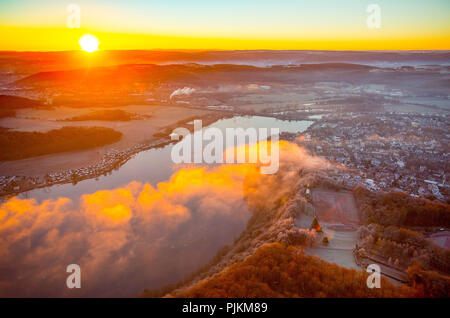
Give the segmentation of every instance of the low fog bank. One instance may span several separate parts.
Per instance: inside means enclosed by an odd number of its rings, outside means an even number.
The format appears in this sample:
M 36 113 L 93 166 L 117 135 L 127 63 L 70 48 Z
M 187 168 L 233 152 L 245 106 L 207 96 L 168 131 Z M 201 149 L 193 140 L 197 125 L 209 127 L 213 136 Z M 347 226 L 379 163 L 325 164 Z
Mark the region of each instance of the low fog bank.
M 282 141 L 280 145 L 280 171 L 275 175 L 261 175 L 258 168 L 253 165 L 223 165 L 218 167 L 184 168 L 173 175 L 169 181 L 160 183 L 155 187 L 149 184 L 133 182 L 124 187 L 83 195 L 77 204 L 67 198 L 60 198 L 39 203 L 33 199 L 13 198 L 0 205 L 0 297 L 19 296 L 59 297 L 96 296 L 134 296 L 145 288 L 157 288 L 177 281 L 207 262 L 222 245 L 229 244 L 241 234 L 253 212 L 277 205 L 299 180 L 299 169 L 319 170 L 329 165 L 325 160 L 311 157 L 302 149 L 295 145 Z M 81 289 L 68 289 L 65 282 L 68 275 L 65 267 L 70 264 L 78 264 L 81 268 Z

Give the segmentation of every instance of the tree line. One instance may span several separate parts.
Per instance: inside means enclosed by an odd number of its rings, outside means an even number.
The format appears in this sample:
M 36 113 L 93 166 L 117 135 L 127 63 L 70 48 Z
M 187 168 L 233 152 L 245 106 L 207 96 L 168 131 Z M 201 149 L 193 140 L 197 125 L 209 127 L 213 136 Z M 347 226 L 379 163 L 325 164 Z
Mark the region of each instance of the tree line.
M 97 127 L 62 127 L 64 128 L 52 130 L 47 132 L 34 132 L 12 131 L 8 129 L 0 129 L 0 149 L 3 149 L 0 153 L 0 160 L 12 160 L 28 158 L 42 155 L 87 149 L 117 142 L 121 138 L 122 133 L 109 128 Z

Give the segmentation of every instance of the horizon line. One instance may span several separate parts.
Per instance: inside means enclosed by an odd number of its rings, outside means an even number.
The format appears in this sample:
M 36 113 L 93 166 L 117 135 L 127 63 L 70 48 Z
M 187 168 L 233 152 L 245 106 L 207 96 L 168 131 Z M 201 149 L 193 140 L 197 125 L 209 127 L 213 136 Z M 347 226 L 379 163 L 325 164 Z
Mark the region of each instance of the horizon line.
M 334 49 L 325 50 L 315 49 L 244 49 L 216 49 L 212 48 L 198 49 L 176 48 L 170 49 L 155 48 L 151 49 L 102 49 L 96 52 L 97 53 L 105 52 L 128 51 L 143 51 L 166 52 L 258 52 L 262 51 L 269 52 L 359 52 L 363 53 L 370 52 L 450 52 L 450 49 L 382 49 L 378 50 L 374 49 L 342 49 L 338 50 Z M 79 49 L 75 50 L 13 50 L 8 49 L 4 50 L 0 49 L 0 53 L 66 53 L 74 52 L 85 53 L 85 52 Z

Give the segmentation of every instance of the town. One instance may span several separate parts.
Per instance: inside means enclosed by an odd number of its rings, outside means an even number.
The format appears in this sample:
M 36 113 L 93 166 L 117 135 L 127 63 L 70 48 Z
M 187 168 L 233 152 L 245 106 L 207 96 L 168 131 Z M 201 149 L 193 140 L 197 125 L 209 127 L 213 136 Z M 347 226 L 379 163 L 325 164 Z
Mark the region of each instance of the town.
M 432 115 L 389 113 L 357 113 L 349 112 L 317 116 L 317 121 L 302 134 L 282 134 L 281 139 L 295 140 L 299 144 L 307 148 L 310 153 L 327 159 L 342 165 L 345 169 L 343 174 L 341 169 L 334 177 L 337 181 L 349 187 L 353 187 L 359 184 L 371 190 L 400 191 L 407 193 L 413 196 L 439 200 L 444 202 L 450 200 L 450 191 L 449 186 L 446 182 L 446 172 L 448 168 L 450 152 L 450 126 L 446 115 Z

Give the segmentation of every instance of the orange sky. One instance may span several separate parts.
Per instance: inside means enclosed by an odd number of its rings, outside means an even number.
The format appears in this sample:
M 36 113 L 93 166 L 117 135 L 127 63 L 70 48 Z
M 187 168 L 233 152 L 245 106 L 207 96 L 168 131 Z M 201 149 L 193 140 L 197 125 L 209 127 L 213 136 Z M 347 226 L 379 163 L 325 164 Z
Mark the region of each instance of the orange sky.
M 45 51 L 76 50 L 80 49 L 78 41 L 81 36 L 87 33 L 95 35 L 100 40 L 100 49 L 112 50 L 117 49 L 224 49 L 228 50 L 239 49 L 274 49 L 287 50 L 291 49 L 340 50 L 428 50 L 445 50 L 450 49 L 450 38 L 446 36 L 441 36 L 421 38 L 388 38 L 375 36 L 370 39 L 362 38 L 336 39 L 332 38 L 308 39 L 276 39 L 234 38 L 192 37 L 167 35 L 134 34 L 103 32 L 99 31 L 95 32 L 83 29 L 47 28 L 0 27 L 2 38 L 1 50 L 34 51 Z
M 0 1 L 0 50 L 43 51 L 80 49 L 78 39 L 87 32 L 94 35 L 100 40 L 100 49 L 300 49 L 333 50 L 406 50 L 450 49 L 450 1 L 446 0 L 401 0 L 397 1 L 379 0 L 381 27 L 376 29 L 367 27 L 367 7 L 370 1 L 348 0 L 337 1 L 325 0 L 312 2 L 304 0 L 255 1 L 251 0 L 216 2 L 212 3 L 200 0 L 185 1 L 177 0 L 155 1 L 108 1 L 104 0 L 75 2 L 80 10 L 80 28 L 68 28 L 67 22 L 73 12 L 67 8 L 68 3 L 52 0 L 32 1 L 28 0 Z

